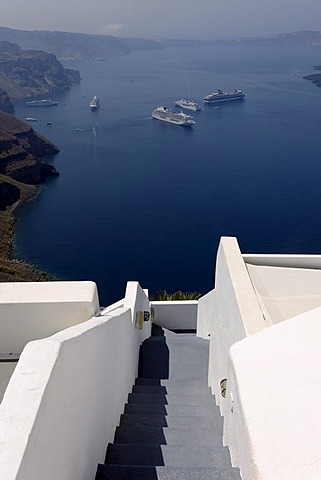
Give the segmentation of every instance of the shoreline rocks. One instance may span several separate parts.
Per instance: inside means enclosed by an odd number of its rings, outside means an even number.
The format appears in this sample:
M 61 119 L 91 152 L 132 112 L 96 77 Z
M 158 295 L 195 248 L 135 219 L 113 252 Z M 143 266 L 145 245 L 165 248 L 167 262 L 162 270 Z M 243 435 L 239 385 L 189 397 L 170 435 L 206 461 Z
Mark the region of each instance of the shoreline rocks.
M 16 221 L 14 211 L 25 201 L 36 195 L 39 190 L 38 185 L 42 183 L 50 176 L 59 176 L 54 166 L 40 159 L 43 155 L 51 155 L 60 152 L 57 147 L 37 132 L 28 124 L 7 113 L 0 112 L 0 281 L 44 281 L 54 279 L 51 275 L 38 271 L 35 267 L 11 258 L 13 247 L 14 226 Z

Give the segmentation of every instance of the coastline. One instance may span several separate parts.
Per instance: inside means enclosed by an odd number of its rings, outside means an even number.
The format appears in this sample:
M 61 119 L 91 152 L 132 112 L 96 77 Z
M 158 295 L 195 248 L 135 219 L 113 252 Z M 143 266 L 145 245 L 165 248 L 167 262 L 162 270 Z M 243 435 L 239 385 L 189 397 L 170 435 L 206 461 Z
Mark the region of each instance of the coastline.
M 30 185 L 15 181 L 11 182 L 18 185 L 21 193 L 19 200 L 9 207 L 7 207 L 5 211 L 0 211 L 0 282 L 23 282 L 28 281 L 32 282 L 41 281 L 50 281 L 55 280 L 53 276 L 45 272 L 40 271 L 35 267 L 23 261 L 13 258 L 12 257 L 14 232 L 15 225 L 17 220 L 14 213 L 23 203 L 29 200 L 39 193 L 39 186 Z M 0 181 L 4 176 L 0 175 Z M 4 178 L 8 181 L 8 177 Z

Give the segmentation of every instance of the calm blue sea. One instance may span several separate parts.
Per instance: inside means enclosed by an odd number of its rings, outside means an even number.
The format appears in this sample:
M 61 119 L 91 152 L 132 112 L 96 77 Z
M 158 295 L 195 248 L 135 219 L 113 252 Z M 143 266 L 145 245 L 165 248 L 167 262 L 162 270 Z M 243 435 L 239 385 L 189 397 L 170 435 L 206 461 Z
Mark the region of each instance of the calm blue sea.
M 39 195 L 20 210 L 16 239 L 16 256 L 55 274 L 60 279 L 74 280 L 89 279 L 97 282 L 102 305 L 123 297 L 127 280 L 136 280 L 152 292 L 162 289 L 208 292 L 213 287 L 215 254 L 221 235 L 237 236 L 242 252 L 321 253 L 321 90 L 301 77 L 312 72 L 312 65 L 321 63 L 321 48 L 204 47 L 145 51 L 111 58 L 104 62 L 67 61 L 64 66 L 80 70 L 82 83 L 65 92 L 51 95 L 60 105 L 46 109 L 29 109 L 22 103 L 16 107 L 16 115 L 22 119 L 32 115 L 38 118 L 37 129 L 61 148 L 61 153 L 50 159 L 61 175 L 48 181 Z M 151 118 L 152 109 L 162 104 L 174 109 L 173 102 L 182 97 L 199 102 L 203 106 L 203 96 L 219 88 L 225 90 L 240 88 L 247 93 L 246 101 L 223 105 L 218 109 L 207 106 L 193 116 L 197 124 L 191 129 L 161 123 Z M 95 113 L 90 111 L 89 102 L 95 94 L 101 98 L 101 109 Z

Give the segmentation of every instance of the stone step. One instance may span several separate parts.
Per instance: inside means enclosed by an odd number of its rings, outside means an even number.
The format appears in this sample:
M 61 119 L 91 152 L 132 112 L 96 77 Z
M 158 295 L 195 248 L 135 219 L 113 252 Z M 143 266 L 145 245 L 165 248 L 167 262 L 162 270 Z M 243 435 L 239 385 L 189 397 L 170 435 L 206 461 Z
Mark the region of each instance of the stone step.
M 160 378 L 169 379 L 169 351 L 168 347 L 166 343 L 162 341 L 149 344 L 143 344 L 140 349 L 139 355 L 138 376 L 148 378 Z
M 165 386 L 163 387 L 172 386 L 183 387 L 187 386 L 196 387 L 207 389 L 209 389 L 207 379 L 194 380 L 190 380 L 186 381 L 187 380 L 174 379 L 168 378 L 170 379 L 147 378 L 139 377 L 135 381 L 135 385 L 158 386 Z
M 142 404 L 144 403 L 161 404 L 165 405 L 169 404 L 186 405 L 212 405 L 214 409 L 216 406 L 214 400 L 210 395 L 204 394 L 181 395 L 171 394 L 168 395 L 156 394 L 130 393 L 128 396 L 128 403 L 138 403 Z
M 199 405 L 168 405 L 147 403 L 143 404 L 137 404 L 133 403 L 131 404 L 126 404 L 124 410 L 124 414 L 133 415 L 139 414 L 148 415 L 170 415 L 195 416 L 200 415 Z M 210 406 L 202 405 L 202 415 L 206 415 L 209 417 L 215 417 L 215 421 L 222 421 L 222 417 L 220 415 L 217 407 L 215 408 L 209 405 Z
M 95 480 L 215 480 L 240 480 L 240 477 L 238 469 L 228 469 L 212 467 L 213 468 L 196 468 L 174 467 L 169 467 L 159 466 L 155 467 L 151 466 L 131 466 L 109 465 L 99 464 L 96 475 Z
M 193 428 L 189 429 L 173 428 L 169 427 L 165 428 L 157 427 L 139 427 L 121 426 L 116 428 L 114 440 L 114 444 L 138 444 L 161 445 L 187 445 L 208 446 L 224 448 L 222 445 L 222 437 L 214 428 Z
M 181 395 L 200 394 L 206 394 L 211 395 L 211 390 L 207 387 L 202 387 L 185 385 L 185 386 L 170 385 L 164 386 L 142 385 L 133 385 L 132 389 L 132 393 L 136 393 L 159 394 L 177 394 Z
M 197 415 L 196 416 L 196 411 L 194 415 L 174 415 L 130 414 L 121 414 L 119 426 L 138 427 L 169 427 L 185 429 L 198 428 L 212 428 L 217 426 L 216 418 L 209 417 L 208 415 Z
M 231 467 L 228 450 L 221 447 L 217 448 L 212 446 L 182 445 L 155 445 L 139 444 L 135 445 L 131 444 L 109 444 L 107 448 L 105 463 L 117 465 L 141 465 L 155 466 L 190 467 L 194 468 L 203 467 L 209 467 L 226 468 Z

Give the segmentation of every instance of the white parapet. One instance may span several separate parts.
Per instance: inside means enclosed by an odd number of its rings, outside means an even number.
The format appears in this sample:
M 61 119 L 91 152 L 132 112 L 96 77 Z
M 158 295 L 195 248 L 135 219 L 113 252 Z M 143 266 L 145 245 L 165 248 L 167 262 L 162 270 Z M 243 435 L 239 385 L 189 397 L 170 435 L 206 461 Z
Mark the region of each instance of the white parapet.
M 222 406 L 220 382 L 227 377 L 227 362 L 229 350 L 234 343 L 271 325 L 264 317 L 239 248 L 237 241 L 234 237 L 222 237 L 219 247 L 216 264 L 215 289 L 208 300 L 210 306 L 212 310 L 209 315 L 212 320 L 210 332 L 209 383 L 219 405 Z
M 151 334 L 151 321 L 137 325 L 135 320 L 140 312 L 149 311 L 149 300 L 142 288 L 135 282 L 130 282 L 123 302 L 125 306 L 116 305 L 109 311 L 101 311 L 87 321 L 64 330 L 50 337 L 28 343 L 23 351 L 0 406 L 0 478 L 4 480 L 33 480 L 42 479 L 51 480 L 94 479 L 97 463 L 103 463 L 108 442 L 113 442 L 115 429 L 137 373 L 140 343 Z
M 0 283 L 0 353 L 20 353 L 28 342 L 32 340 L 44 338 L 71 326 L 81 323 L 89 319 L 100 310 L 96 284 L 89 281 L 82 282 L 46 282 Z
M 197 336 L 207 340 L 209 340 L 211 335 L 213 324 L 214 326 L 214 310 L 215 294 L 215 290 L 212 290 L 198 300 L 197 325 Z
M 228 394 L 226 400 L 230 414 L 225 416 L 225 440 L 228 444 L 232 455 L 233 464 L 240 467 L 243 480 L 319 480 L 321 476 L 321 459 L 320 454 L 321 420 L 320 408 L 321 402 L 321 367 L 320 356 L 321 334 L 321 307 L 275 325 L 237 343 L 231 348 L 228 379 Z

